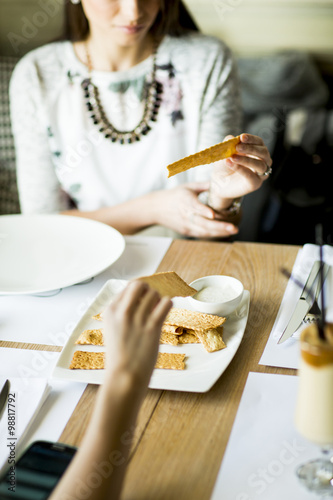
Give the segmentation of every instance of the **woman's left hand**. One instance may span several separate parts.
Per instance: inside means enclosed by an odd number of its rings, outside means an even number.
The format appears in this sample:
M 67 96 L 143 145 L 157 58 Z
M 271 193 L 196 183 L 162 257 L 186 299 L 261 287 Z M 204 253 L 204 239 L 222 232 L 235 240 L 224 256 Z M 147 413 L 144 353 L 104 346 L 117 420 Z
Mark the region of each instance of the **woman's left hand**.
M 254 135 L 244 133 L 239 136 L 241 141 L 236 147 L 237 153 L 229 158 L 219 161 L 214 164 L 211 180 L 210 193 L 210 204 L 215 210 L 227 208 L 231 203 L 233 199 L 241 197 L 254 191 L 261 187 L 262 183 L 268 178 L 271 171 L 272 161 L 270 154 L 262 139 Z M 232 136 L 226 136 L 225 141 L 234 137 Z

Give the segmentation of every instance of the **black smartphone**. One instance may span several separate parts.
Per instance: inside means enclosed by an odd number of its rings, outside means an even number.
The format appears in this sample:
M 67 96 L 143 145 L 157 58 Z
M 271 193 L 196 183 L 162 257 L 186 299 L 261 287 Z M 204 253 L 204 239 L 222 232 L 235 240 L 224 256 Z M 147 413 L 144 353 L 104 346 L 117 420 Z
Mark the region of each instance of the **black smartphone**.
M 0 479 L 0 500 L 12 499 L 19 500 L 43 500 L 48 498 L 72 459 L 77 449 L 77 448 L 60 443 L 41 441 L 36 441 L 26 450 L 16 463 L 14 459 L 11 464 L 8 459 L 8 467 Z

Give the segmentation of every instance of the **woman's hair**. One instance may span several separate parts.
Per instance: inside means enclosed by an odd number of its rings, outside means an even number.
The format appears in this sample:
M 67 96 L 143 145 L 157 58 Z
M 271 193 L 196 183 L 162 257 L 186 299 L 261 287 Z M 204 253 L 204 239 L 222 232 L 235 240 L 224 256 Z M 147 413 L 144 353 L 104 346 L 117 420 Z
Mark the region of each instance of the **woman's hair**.
M 174 36 L 180 36 L 190 31 L 199 31 L 198 27 L 184 4 L 181 0 L 161 0 L 161 8 L 157 16 L 155 21 L 150 30 L 151 33 L 158 37 L 162 37 L 167 34 Z M 65 1 L 65 24 L 64 28 L 63 39 L 73 41 L 80 41 L 85 39 L 89 32 L 89 24 L 81 4 L 82 3 L 74 4 L 69 0 Z

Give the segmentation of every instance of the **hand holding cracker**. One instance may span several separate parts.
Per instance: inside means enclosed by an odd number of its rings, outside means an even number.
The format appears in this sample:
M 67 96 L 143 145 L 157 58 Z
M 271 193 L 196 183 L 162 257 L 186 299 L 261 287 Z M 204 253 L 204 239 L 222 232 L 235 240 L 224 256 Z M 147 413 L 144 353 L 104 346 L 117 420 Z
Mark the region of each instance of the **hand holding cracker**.
M 240 198 L 259 188 L 271 172 L 272 161 L 268 150 L 261 138 L 250 134 L 242 134 L 236 137 L 227 136 L 223 142 L 180 160 L 168 166 L 169 177 L 197 166 L 213 163 L 212 167 L 207 174 L 207 182 L 185 184 L 168 190 L 167 194 L 160 191 L 157 208 L 159 224 L 164 225 L 184 235 L 199 238 L 225 238 L 238 232 L 239 214 L 229 211 L 235 199 Z M 207 198 L 206 193 L 200 198 L 201 192 L 208 192 L 208 203 L 200 201 Z
M 235 147 L 235 151 L 233 155 L 214 164 L 212 171 L 208 205 L 218 212 L 224 210 L 229 207 L 234 199 L 242 197 L 260 188 L 264 180 L 268 179 L 272 163 L 272 160 L 268 150 L 261 138 L 250 134 L 241 134 L 239 137 L 240 140 Z M 233 140 L 233 136 L 227 136 L 226 139 Z

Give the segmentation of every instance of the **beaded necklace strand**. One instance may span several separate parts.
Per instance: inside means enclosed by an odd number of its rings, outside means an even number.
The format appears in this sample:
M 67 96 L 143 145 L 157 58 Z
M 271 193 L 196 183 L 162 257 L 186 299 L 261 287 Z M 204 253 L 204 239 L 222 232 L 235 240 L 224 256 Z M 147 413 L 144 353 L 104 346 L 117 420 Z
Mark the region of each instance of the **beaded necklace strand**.
M 81 84 L 84 93 L 84 97 L 86 106 L 94 125 L 98 126 L 99 130 L 103 134 L 106 139 L 123 144 L 130 144 L 140 140 L 144 135 L 148 134 L 151 129 L 150 122 L 156 122 L 161 100 L 161 96 L 163 89 L 162 84 L 156 81 L 156 65 L 157 45 L 153 53 L 153 63 L 151 72 L 145 80 L 144 98 L 145 102 L 143 116 L 138 125 L 132 130 L 126 131 L 122 131 L 113 126 L 107 117 L 100 100 L 99 91 L 97 87 L 92 81 L 91 75 L 93 69 L 87 43 L 85 43 L 86 59 L 88 70 L 88 78 L 84 79 Z

